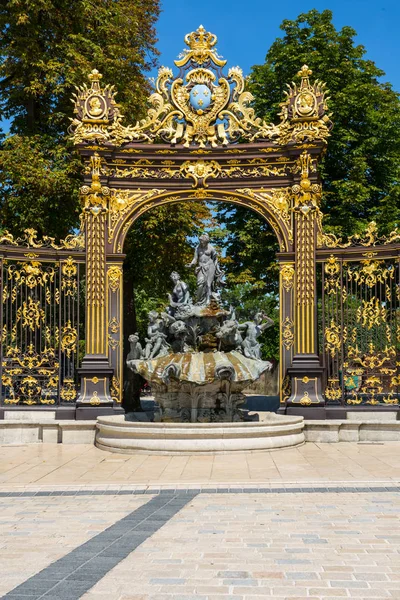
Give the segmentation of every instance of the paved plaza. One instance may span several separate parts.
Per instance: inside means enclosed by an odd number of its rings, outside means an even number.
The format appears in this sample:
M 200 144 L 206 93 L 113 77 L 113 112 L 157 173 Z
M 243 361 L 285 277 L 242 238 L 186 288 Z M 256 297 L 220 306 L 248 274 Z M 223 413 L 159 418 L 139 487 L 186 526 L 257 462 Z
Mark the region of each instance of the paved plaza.
M 285 599 L 400 598 L 400 475 L 399 442 L 380 444 L 307 444 L 296 449 L 232 455 L 178 456 L 119 455 L 107 453 L 87 445 L 49 445 L 3 446 L 0 479 L 2 577 L 0 581 L 0 597 L 8 599 L 45 600 L 227 600 L 258 600 L 263 597 Z

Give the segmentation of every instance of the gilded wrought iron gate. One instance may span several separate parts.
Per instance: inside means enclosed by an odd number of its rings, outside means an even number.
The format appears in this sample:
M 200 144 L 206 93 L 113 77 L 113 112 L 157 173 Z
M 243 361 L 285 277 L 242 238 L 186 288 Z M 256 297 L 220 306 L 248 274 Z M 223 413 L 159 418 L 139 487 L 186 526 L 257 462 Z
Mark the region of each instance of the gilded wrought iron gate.
M 0 321 L 1 325 L 0 352 L 1 402 L 2 406 L 25 405 L 69 405 L 75 403 L 77 395 L 77 368 L 81 359 L 79 342 L 84 335 L 84 285 L 85 253 L 76 251 L 76 247 L 83 244 L 82 238 L 71 238 L 63 244 L 75 248 L 75 252 L 59 251 L 52 240 L 39 241 L 28 234 L 23 240 L 15 240 L 9 235 L 0 239 L 0 267 L 1 271 L 0 290 L 2 301 L 0 305 Z M 20 245 L 25 241 L 27 248 Z
M 321 293 L 319 305 L 320 345 L 325 371 L 325 397 L 327 405 L 398 405 L 400 396 L 400 263 L 399 248 L 372 245 L 355 251 L 336 249 L 321 260 Z

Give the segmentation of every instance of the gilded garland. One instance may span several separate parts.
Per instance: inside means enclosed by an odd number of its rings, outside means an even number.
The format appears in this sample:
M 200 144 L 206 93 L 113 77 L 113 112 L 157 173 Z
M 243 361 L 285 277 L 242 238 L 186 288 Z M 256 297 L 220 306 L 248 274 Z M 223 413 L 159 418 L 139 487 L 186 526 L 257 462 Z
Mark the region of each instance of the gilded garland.
M 155 90 L 148 100 L 150 106 L 144 119 L 133 125 L 124 125 L 122 115 L 115 99 L 116 93 L 111 85 L 101 86 L 102 75 L 95 69 L 89 76 L 91 87 L 85 84 L 78 88 L 74 96 L 75 114 L 70 127 L 70 133 L 75 144 L 99 142 L 120 145 L 127 142 L 146 142 L 163 141 L 173 144 L 181 143 L 186 147 L 197 145 L 199 148 L 225 146 L 240 139 L 249 141 L 268 140 L 276 144 L 300 143 L 318 140 L 326 143 L 331 126 L 325 95 L 325 84 L 318 81 L 311 84 L 309 78 L 312 72 L 305 64 L 299 72 L 300 84 L 292 83 L 281 106 L 280 123 L 276 125 L 268 123 L 257 117 L 252 107 L 253 95 L 245 89 L 245 79 L 239 67 L 231 67 L 226 75 L 222 70 L 226 63 L 216 52 L 217 37 L 200 26 L 196 31 L 186 35 L 185 42 L 188 47 L 174 64 L 181 70 L 175 78 L 170 68 L 161 67 L 155 85 Z

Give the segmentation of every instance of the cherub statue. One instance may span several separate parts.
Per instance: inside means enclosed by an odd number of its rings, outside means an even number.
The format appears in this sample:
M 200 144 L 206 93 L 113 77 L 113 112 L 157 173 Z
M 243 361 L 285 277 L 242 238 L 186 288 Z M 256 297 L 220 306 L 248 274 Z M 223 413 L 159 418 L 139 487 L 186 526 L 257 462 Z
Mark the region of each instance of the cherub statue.
M 245 336 L 242 342 L 243 353 L 247 358 L 251 358 L 261 360 L 261 347 L 257 340 L 264 330 L 272 326 L 274 323 L 272 319 L 260 312 L 255 315 L 254 320 L 239 324 L 238 329 L 245 332 Z M 262 322 L 264 318 L 266 320 Z
M 168 313 L 173 316 L 175 314 L 176 310 L 184 306 L 191 304 L 191 299 L 188 285 L 182 281 L 180 275 L 175 270 L 170 276 L 174 284 L 172 294 L 168 294 L 169 302 Z
M 167 341 L 167 336 L 165 332 L 166 328 L 166 324 L 163 318 L 160 318 L 158 311 L 151 311 L 148 316 L 149 318 L 149 322 L 147 330 L 147 338 L 145 338 L 146 344 L 144 355 L 144 359 L 151 359 L 168 354 L 169 350 L 169 345 Z
M 143 354 L 143 350 L 141 345 L 139 341 L 139 336 L 136 332 L 135 334 L 131 334 L 128 338 L 129 344 L 130 342 L 130 351 L 127 356 L 127 362 L 131 360 L 136 360 L 141 359 Z

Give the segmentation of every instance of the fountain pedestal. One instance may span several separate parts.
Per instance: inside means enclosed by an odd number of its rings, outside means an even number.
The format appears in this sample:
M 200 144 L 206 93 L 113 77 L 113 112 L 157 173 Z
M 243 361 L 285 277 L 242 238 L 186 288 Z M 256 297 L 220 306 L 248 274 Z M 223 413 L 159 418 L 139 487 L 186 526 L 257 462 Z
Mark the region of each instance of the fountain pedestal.
M 271 413 L 265 422 L 207 423 L 140 423 L 125 421 L 124 416 L 100 417 L 97 421 L 97 430 L 95 444 L 100 449 L 122 454 L 137 454 L 135 453 L 174 455 L 223 453 L 238 452 L 249 452 L 278 449 L 302 445 L 305 441 L 303 429 L 304 425 L 303 417 L 283 416 Z
M 130 362 L 130 368 L 150 382 L 155 400 L 160 408 L 159 421 L 189 422 L 231 422 L 244 420 L 239 407 L 245 402 L 243 390 L 270 368 L 270 362 L 251 359 L 236 351 L 226 352 L 215 351 L 213 352 L 197 352 L 173 353 L 150 360 L 138 360 Z

